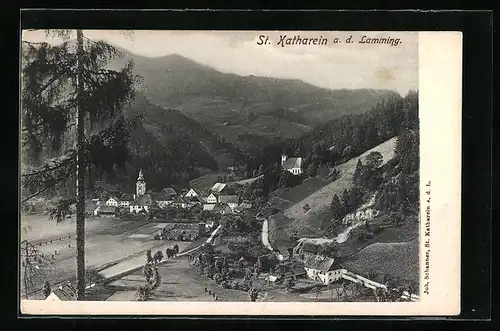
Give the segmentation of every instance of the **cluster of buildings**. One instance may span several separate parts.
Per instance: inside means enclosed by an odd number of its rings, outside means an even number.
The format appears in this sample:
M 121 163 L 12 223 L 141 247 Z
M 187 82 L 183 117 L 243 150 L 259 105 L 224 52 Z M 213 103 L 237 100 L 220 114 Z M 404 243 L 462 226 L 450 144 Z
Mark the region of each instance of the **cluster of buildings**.
M 146 192 L 146 183 L 141 168 L 136 183 L 136 193 L 132 195 L 125 194 L 119 197 L 113 196 L 102 202 L 97 202 L 98 206 L 94 211 L 94 215 L 107 216 L 115 217 L 119 210 L 125 210 L 130 213 L 149 212 L 150 208 L 155 205 L 160 208 L 172 207 L 181 208 L 191 208 L 197 205 L 204 210 L 224 214 L 238 213 L 253 207 L 248 201 L 244 201 L 225 183 L 216 183 L 205 196 L 193 188 L 187 188 L 178 192 L 171 187 L 165 188 L 160 192 Z

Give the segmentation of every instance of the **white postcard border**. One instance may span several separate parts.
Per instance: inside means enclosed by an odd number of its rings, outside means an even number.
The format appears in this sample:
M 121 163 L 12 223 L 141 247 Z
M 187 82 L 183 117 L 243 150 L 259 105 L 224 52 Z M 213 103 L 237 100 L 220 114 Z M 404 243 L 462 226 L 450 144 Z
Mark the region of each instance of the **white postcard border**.
M 33 315 L 303 315 L 319 315 L 324 316 L 347 315 L 381 315 L 386 316 L 409 315 L 456 315 L 460 313 L 460 279 L 461 223 L 460 211 L 461 203 L 461 101 L 462 79 L 462 32 L 419 32 L 419 87 L 420 139 L 421 230 L 420 237 L 420 259 L 421 287 L 419 302 L 397 303 L 385 303 L 273 302 L 59 302 L 28 300 L 21 300 L 21 313 Z M 426 278 L 426 252 L 429 256 L 428 281 Z M 430 206 L 428 225 L 426 206 Z M 430 194 L 426 194 L 428 181 L 430 184 Z M 429 239 L 429 248 L 424 244 Z

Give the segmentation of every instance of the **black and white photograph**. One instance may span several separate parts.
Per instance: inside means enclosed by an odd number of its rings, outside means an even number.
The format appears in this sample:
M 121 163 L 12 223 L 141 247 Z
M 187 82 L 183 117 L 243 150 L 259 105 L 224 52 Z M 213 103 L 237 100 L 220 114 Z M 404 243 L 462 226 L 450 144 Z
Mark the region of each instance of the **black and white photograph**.
M 380 31 L 270 31 L 76 30 L 23 30 L 21 40 L 20 82 L 21 114 L 21 204 L 19 258 L 19 286 L 21 300 L 45 301 L 47 305 L 59 301 L 247 303 L 309 302 L 418 303 L 429 288 L 429 264 L 423 250 L 431 218 L 421 214 L 425 183 L 420 181 L 419 58 L 419 33 Z

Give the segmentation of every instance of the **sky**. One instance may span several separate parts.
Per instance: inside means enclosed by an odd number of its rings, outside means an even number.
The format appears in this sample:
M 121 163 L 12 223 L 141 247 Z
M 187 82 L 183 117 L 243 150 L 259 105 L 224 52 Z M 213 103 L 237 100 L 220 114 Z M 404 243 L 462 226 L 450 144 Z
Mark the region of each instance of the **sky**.
M 148 57 L 157 57 L 173 54 L 178 54 L 223 72 L 232 73 L 244 76 L 249 75 L 296 79 L 321 87 L 334 89 L 347 88 L 362 88 L 391 89 L 403 95 L 411 89 L 418 89 L 418 33 L 412 32 L 309 31 L 197 31 L 141 30 L 129 31 L 107 30 L 85 30 L 84 35 L 90 39 L 103 40 L 136 54 Z M 324 37 L 328 40 L 328 45 L 292 45 L 283 47 L 278 43 L 283 35 L 287 37 L 314 38 Z M 23 31 L 23 41 L 45 41 L 56 44 L 62 40 L 46 37 L 44 31 Z M 385 44 L 358 43 L 363 37 L 368 38 L 379 37 L 400 39 L 400 43 L 397 47 Z M 258 45 L 260 35 L 269 36 L 269 44 Z M 353 43 L 345 43 L 348 36 L 352 36 Z M 341 43 L 332 43 L 336 37 Z

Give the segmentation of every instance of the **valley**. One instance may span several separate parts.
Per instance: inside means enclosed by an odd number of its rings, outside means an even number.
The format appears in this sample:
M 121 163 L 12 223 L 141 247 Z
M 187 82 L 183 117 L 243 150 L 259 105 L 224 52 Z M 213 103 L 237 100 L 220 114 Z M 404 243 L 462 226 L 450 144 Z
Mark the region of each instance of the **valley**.
M 109 62 L 105 68 L 122 70 L 128 61 L 134 62 L 133 73 L 142 79 L 133 82 L 130 97 L 111 102 L 106 94 L 103 103 L 112 110 L 108 117 L 87 125 L 77 141 L 72 131 L 61 138 L 49 136 L 50 143 L 62 139 L 62 148 L 56 149 L 49 143 L 37 147 L 43 153 L 26 155 L 23 161 L 21 235 L 24 246 L 24 293 L 40 299 L 46 298 L 47 284 L 55 296 L 65 283 L 75 281 L 76 260 L 76 169 L 85 175 L 77 181 L 85 188 L 78 215 L 85 226 L 84 242 L 86 274 L 96 277 L 88 281 L 89 297 L 97 300 L 138 301 L 414 301 L 419 289 L 419 137 L 418 92 L 411 90 L 404 96 L 385 89 L 324 89 L 299 80 L 224 73 L 176 54 L 149 59 L 121 48 L 123 57 Z M 76 159 L 73 147 L 76 142 L 80 155 Z M 112 86 L 119 92 L 123 86 Z

